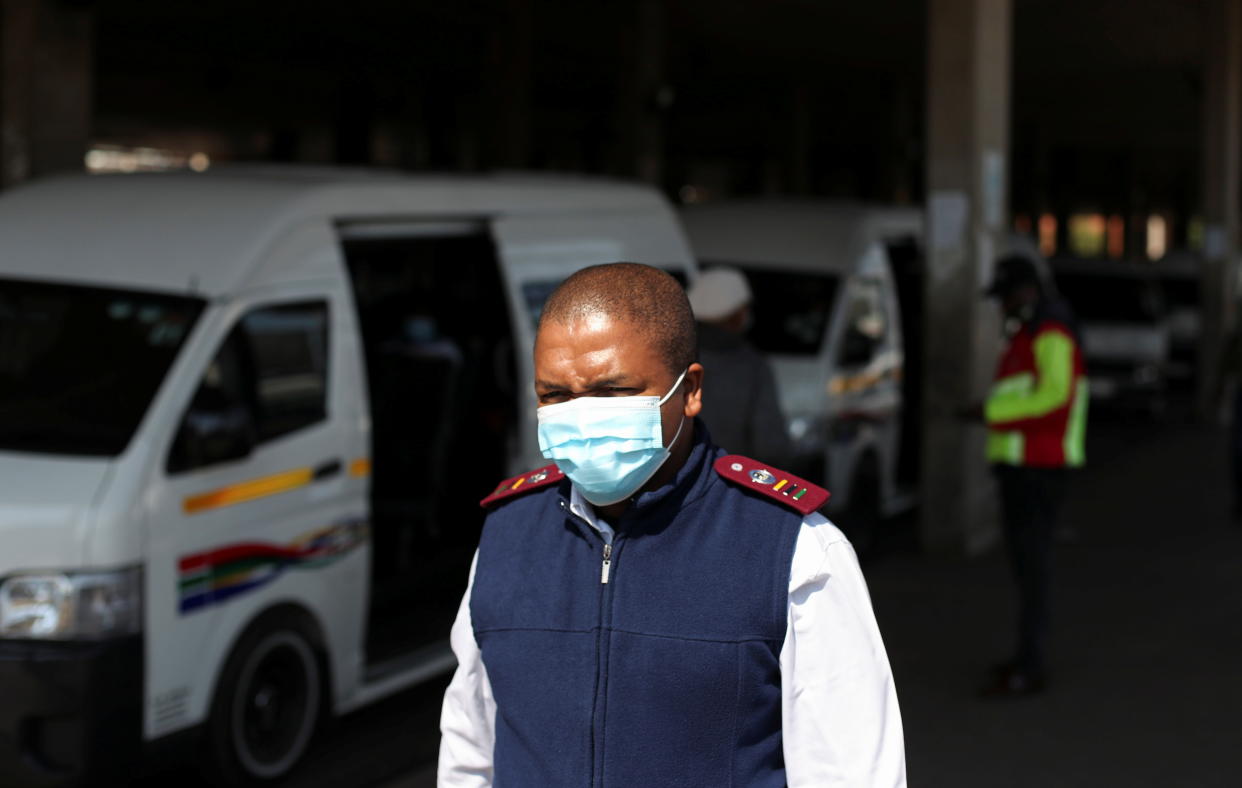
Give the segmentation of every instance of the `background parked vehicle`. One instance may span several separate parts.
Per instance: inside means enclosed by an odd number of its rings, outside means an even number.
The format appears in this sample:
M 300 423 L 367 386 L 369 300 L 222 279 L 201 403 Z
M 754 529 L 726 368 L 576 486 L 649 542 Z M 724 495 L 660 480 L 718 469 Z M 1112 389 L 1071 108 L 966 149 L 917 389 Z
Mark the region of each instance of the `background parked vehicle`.
M 1140 410 L 1153 414 L 1164 414 L 1167 402 L 1167 383 L 1171 358 L 1172 332 L 1158 280 L 1150 267 L 1133 264 L 1080 261 L 1054 261 L 1053 268 L 1057 286 L 1076 314 L 1081 331 L 1093 404 Z
M 727 264 L 745 271 L 754 295 L 751 341 L 771 358 L 797 459 L 795 471 L 824 484 L 834 493 L 828 508 L 864 550 L 877 520 L 908 508 L 912 504 L 911 485 L 917 465 L 918 368 L 903 337 L 902 324 L 917 325 L 922 216 L 917 209 L 894 209 L 821 201 L 732 201 L 690 207 L 681 214 L 700 265 Z
M 1171 392 L 1187 396 L 1193 392 L 1197 384 L 1198 357 L 1201 335 L 1201 260 L 1198 254 L 1183 252 L 1168 254 L 1158 265 L 1158 280 L 1166 310 L 1170 339 L 1169 362 L 1167 368 L 1167 381 Z

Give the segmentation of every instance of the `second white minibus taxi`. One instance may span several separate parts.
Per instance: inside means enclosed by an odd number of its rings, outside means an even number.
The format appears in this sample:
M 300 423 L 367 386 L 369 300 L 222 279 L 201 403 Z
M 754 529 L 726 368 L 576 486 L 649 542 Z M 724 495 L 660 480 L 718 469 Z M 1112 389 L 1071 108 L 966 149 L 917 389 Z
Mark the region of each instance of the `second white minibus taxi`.
M 747 277 L 753 294 L 751 342 L 771 360 L 799 471 L 833 491 L 827 508 L 862 552 L 869 547 L 878 520 L 909 508 L 917 469 L 917 370 L 911 367 L 902 318 L 917 326 L 920 284 L 922 215 L 918 208 L 892 208 L 822 200 L 773 198 L 706 203 L 685 208 L 681 215 L 694 252 L 702 266 L 725 265 L 739 268 Z

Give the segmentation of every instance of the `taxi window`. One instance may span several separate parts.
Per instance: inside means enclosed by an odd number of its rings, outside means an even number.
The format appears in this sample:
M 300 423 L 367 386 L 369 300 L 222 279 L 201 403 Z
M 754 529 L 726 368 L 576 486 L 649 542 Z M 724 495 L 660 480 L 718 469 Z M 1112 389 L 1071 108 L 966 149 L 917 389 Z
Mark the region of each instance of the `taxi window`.
M 888 328 L 886 316 L 883 282 L 872 279 L 856 279 L 850 284 L 846 310 L 846 320 L 845 333 L 839 353 L 838 362 L 842 367 L 864 366 L 872 360 L 886 338 Z
M 807 272 L 777 271 L 757 267 L 737 266 L 747 277 L 753 296 L 753 323 L 749 335 L 750 340 L 760 351 L 775 354 L 816 356 L 821 350 L 835 300 L 839 282 L 837 277 L 829 274 Z
M 165 465 L 169 473 L 181 473 L 246 456 L 252 445 L 262 444 L 327 420 L 328 371 L 328 304 L 322 300 L 257 308 L 247 313 L 232 329 L 205 370 L 194 397 L 185 412 Z

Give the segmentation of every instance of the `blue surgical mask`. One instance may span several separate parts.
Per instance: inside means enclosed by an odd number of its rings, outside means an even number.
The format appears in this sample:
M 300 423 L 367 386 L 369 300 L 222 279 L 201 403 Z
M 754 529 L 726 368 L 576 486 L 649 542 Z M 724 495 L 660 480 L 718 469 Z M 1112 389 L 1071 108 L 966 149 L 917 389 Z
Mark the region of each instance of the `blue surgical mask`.
M 663 433 L 660 407 L 678 390 L 685 376 L 685 370 L 666 396 L 582 397 L 537 409 L 539 446 L 544 457 L 554 462 L 579 489 L 585 499 L 597 506 L 606 506 L 629 498 L 648 481 L 670 456 L 670 448 L 663 445 Z M 684 415 L 672 442 L 676 442 L 685 422 Z

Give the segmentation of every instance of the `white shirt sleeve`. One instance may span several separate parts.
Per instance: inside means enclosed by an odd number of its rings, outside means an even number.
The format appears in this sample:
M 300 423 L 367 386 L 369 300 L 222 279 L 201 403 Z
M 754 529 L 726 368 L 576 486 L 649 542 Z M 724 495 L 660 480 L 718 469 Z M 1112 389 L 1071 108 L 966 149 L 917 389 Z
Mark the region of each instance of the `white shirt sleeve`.
M 450 636 L 451 646 L 459 664 L 444 697 L 440 726 L 442 734 L 437 771 L 437 788 L 485 788 L 492 785 L 496 706 L 481 654 L 474 637 L 469 605 L 478 556 L 476 552 L 470 571 L 468 585 Z
M 780 655 L 782 679 L 782 725 L 788 788 L 843 786 L 875 788 L 897 788 L 906 785 L 903 731 L 893 678 L 862 573 L 852 547 L 840 531 L 818 513 L 804 519 L 796 546 L 791 570 L 786 639 Z

